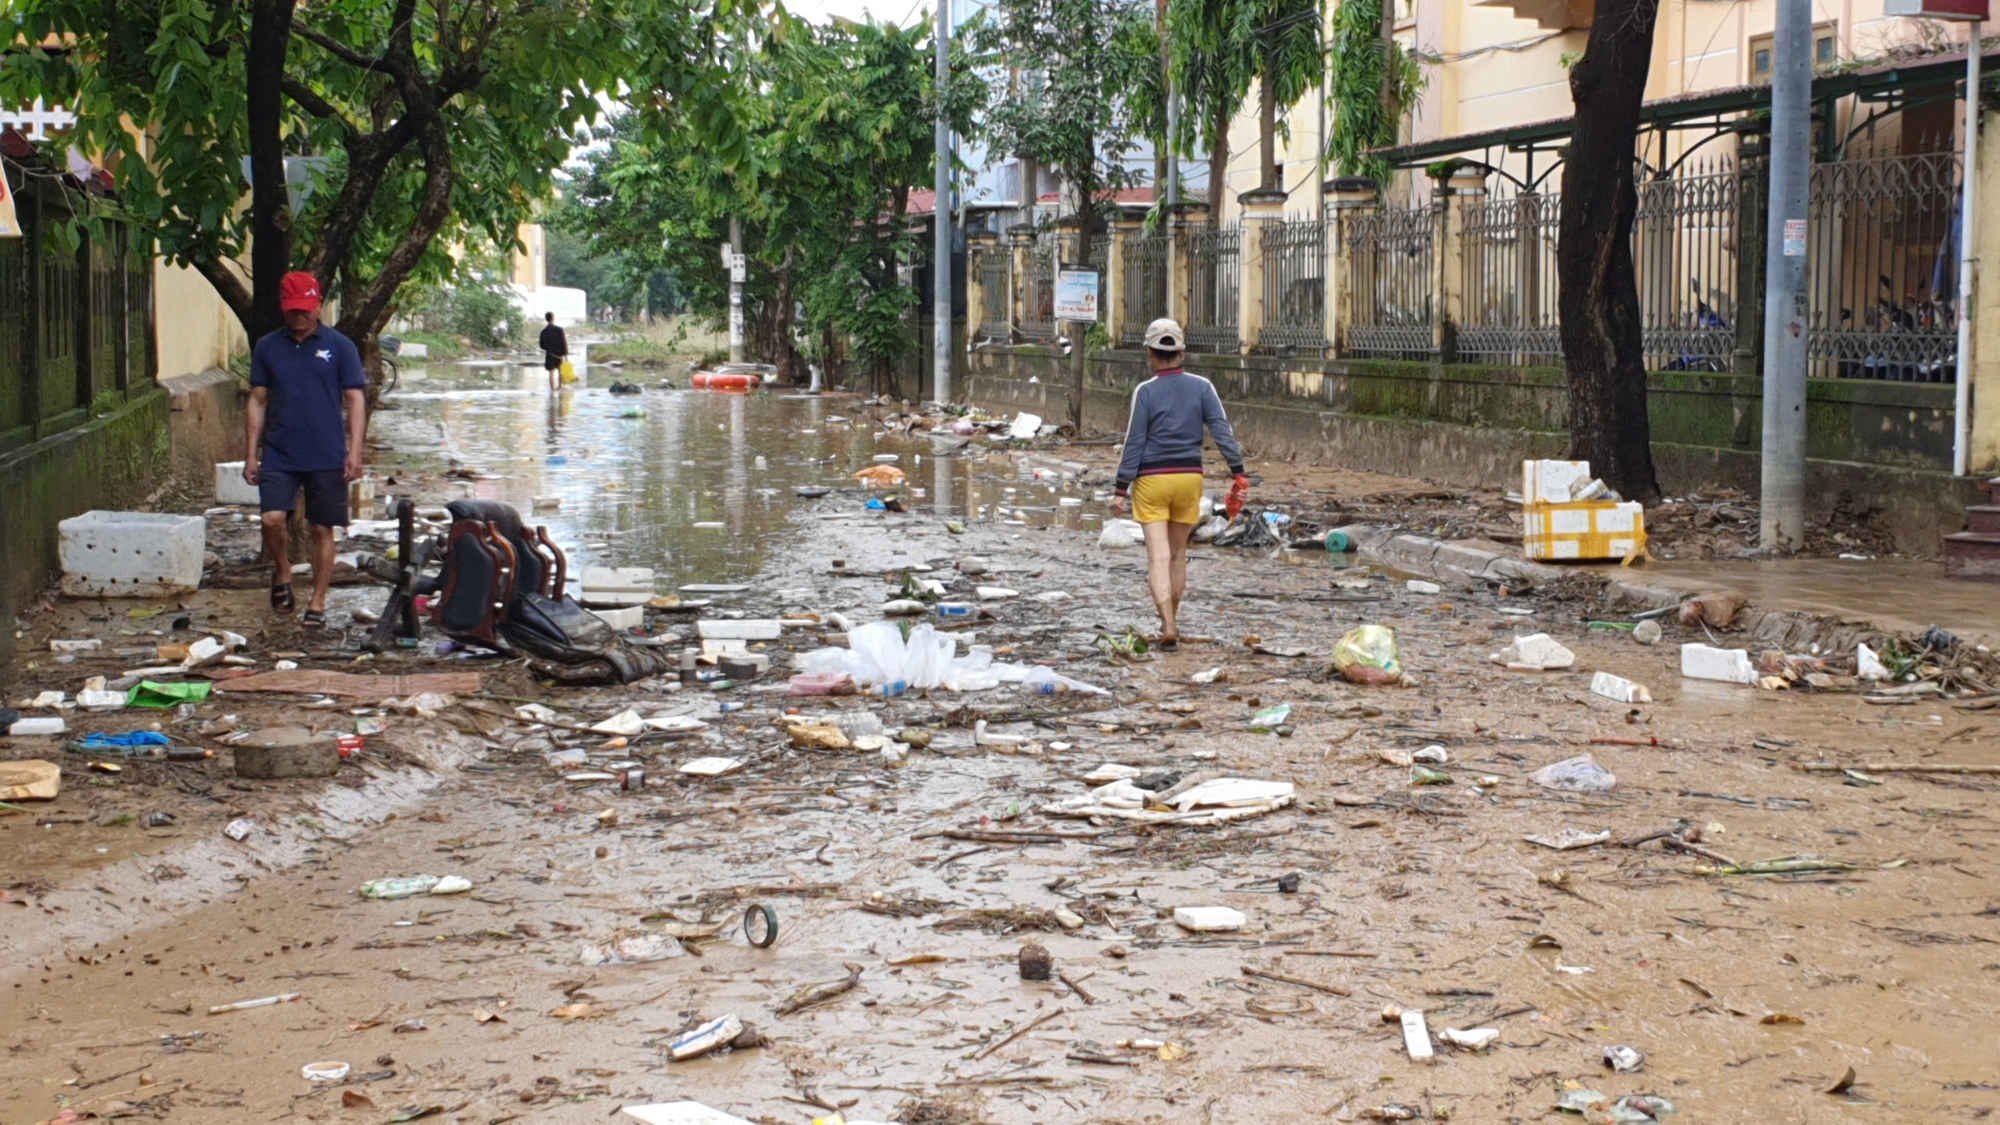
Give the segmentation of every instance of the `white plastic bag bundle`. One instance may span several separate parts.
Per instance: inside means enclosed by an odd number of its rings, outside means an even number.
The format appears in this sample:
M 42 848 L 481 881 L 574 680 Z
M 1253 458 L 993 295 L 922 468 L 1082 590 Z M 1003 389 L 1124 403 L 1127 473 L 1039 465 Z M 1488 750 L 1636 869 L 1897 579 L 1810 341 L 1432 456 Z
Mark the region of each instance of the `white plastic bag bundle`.
M 1135 521 L 1124 519 L 1107 519 L 1099 538 L 1098 545 L 1103 548 L 1120 548 L 1143 545 L 1145 540 L 1142 526 Z

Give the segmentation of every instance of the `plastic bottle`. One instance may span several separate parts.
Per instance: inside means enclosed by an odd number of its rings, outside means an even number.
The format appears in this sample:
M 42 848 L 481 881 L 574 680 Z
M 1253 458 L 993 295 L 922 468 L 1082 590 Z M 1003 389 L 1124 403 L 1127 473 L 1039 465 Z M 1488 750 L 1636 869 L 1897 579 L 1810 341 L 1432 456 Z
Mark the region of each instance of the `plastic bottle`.
M 429 875 L 420 875 L 411 877 L 378 879 L 365 884 L 361 890 L 363 897 L 371 899 L 397 899 L 428 894 L 440 881 L 440 877 Z
M 1046 667 L 1038 666 L 1031 669 L 1021 681 L 1023 691 L 1031 694 L 1050 695 L 1062 693 L 1068 691 L 1068 684 L 1061 675 Z
M 972 605 L 965 603 L 948 602 L 937 604 L 936 609 L 937 614 L 942 618 L 967 618 L 973 616 L 976 611 Z
M 908 689 L 908 681 L 896 680 L 871 685 L 868 689 L 867 695 L 880 698 L 891 698 L 900 696 L 906 693 Z

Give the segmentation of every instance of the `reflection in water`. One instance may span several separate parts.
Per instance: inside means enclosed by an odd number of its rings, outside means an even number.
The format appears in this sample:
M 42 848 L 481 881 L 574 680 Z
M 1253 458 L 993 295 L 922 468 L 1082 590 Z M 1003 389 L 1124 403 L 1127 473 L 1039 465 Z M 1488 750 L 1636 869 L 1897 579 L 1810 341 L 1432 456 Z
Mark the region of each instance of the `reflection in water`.
M 539 365 L 452 365 L 417 371 L 371 424 L 377 477 L 459 470 L 475 479 L 445 481 L 418 501 L 431 504 L 468 496 L 506 501 L 547 528 L 572 558 L 572 574 L 586 565 L 647 566 L 659 570 L 662 590 L 685 583 L 739 581 L 756 575 L 772 547 L 797 538 L 785 524 L 796 506 L 815 516 L 842 514 L 869 520 L 896 519 L 861 509 L 868 494 L 852 477 L 879 453 L 895 453 L 909 480 L 903 495 L 942 516 L 1094 528 L 1098 517 L 1059 499 L 1089 495 L 1073 483 L 1047 473 L 1038 481 L 1024 454 L 989 452 L 983 440 L 956 450 L 928 438 L 877 437 L 866 409 L 853 399 L 652 389 L 641 395 L 610 395 L 611 372 L 587 367 L 585 347 L 576 346 L 580 383 L 551 393 Z M 819 501 L 801 501 L 793 489 L 811 485 L 839 490 Z M 537 496 L 559 504 L 534 510 Z M 635 406 L 642 416 L 621 416 Z

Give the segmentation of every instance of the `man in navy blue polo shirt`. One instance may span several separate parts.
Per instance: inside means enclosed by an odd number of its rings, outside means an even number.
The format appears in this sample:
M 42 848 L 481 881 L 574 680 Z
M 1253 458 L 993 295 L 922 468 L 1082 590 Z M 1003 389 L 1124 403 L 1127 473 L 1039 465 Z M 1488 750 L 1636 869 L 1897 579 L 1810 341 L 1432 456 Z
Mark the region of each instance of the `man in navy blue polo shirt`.
M 347 482 L 360 478 L 366 421 L 365 377 L 355 344 L 337 330 L 320 324 L 321 288 L 312 273 L 291 272 L 282 279 L 279 298 L 287 326 L 260 339 L 253 350 L 244 479 L 259 488 L 264 548 L 273 565 L 271 608 L 286 613 L 294 608 L 287 520 L 302 490 L 312 534 L 314 592 L 301 623 L 310 628 L 322 628 L 335 557 L 333 527 L 347 525 Z

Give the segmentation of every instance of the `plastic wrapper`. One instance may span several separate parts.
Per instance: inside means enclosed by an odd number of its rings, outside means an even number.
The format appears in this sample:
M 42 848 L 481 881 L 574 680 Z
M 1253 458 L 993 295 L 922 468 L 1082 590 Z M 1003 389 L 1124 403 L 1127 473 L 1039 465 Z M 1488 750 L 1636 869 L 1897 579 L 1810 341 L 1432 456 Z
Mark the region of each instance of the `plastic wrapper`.
M 1363 625 L 1347 632 L 1336 647 L 1333 658 L 1333 668 L 1345 679 L 1353 683 L 1369 685 L 1385 685 L 1400 682 L 1403 673 L 1394 629 L 1376 625 Z

